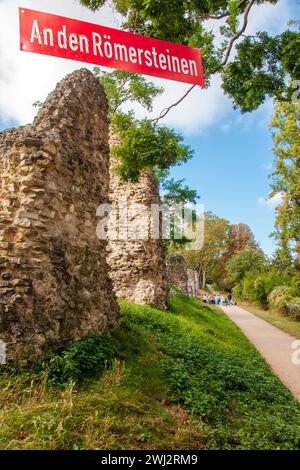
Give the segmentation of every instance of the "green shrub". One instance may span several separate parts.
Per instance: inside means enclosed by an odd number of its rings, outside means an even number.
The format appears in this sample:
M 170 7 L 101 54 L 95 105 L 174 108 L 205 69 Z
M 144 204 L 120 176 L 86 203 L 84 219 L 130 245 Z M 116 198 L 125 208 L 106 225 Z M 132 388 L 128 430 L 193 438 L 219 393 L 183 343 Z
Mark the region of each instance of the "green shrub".
M 242 297 L 243 299 L 259 303 L 265 307 L 267 307 L 268 303 L 268 297 L 275 287 L 282 286 L 289 286 L 290 280 L 289 276 L 287 274 L 274 270 L 270 270 L 270 271 L 263 273 L 258 276 L 251 272 L 247 273 L 245 277 L 242 282 Z
M 240 283 L 232 289 L 232 294 L 234 298 L 234 299 L 239 300 L 243 300 L 243 287 L 242 283 Z
M 287 286 L 276 286 L 268 296 L 268 307 L 278 309 L 283 312 L 286 302 L 288 302 L 292 297 L 293 296 L 291 287 Z
M 60 351 L 53 353 L 43 362 L 35 368 L 37 374 L 46 373 L 47 377 L 47 383 L 64 387 L 68 385 L 72 382 L 78 383 L 86 376 L 102 372 L 106 367 L 111 365 L 113 361 L 118 355 L 118 349 L 117 342 L 109 337 L 94 336 L 85 338 L 72 344 L 68 347 Z
M 247 249 L 238 253 L 231 258 L 229 260 L 226 264 L 227 280 L 229 285 L 233 286 L 242 281 L 246 273 L 250 271 L 258 273 L 262 271 L 264 266 L 266 262 L 265 256 L 261 250 L 251 249 Z
M 286 302 L 283 308 L 284 313 L 290 317 L 298 321 L 300 321 L 300 297 L 293 297 L 295 298 L 291 298 L 288 302 Z

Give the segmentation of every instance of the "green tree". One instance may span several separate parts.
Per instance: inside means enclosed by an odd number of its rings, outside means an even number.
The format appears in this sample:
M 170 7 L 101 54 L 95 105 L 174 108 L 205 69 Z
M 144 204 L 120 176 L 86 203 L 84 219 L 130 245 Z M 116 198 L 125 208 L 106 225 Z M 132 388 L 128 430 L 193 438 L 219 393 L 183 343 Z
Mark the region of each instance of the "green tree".
M 173 205 L 177 204 L 181 205 L 185 205 L 188 203 L 196 204 L 196 203 L 199 198 L 197 191 L 191 189 L 186 185 L 184 185 L 185 179 L 177 180 L 177 181 L 172 178 L 168 180 L 166 177 L 161 179 L 160 187 L 163 192 L 162 199 L 162 204 Z
M 277 258 L 277 262 L 281 269 L 295 268 L 300 273 L 300 104 L 286 103 L 277 103 L 271 126 L 273 132 L 275 163 L 275 170 L 273 174 L 272 190 L 270 197 L 281 194 L 281 202 L 276 209 L 276 214 L 275 237 L 278 243 Z
M 300 37 L 299 32 L 291 31 L 287 31 L 282 34 L 275 37 L 271 37 L 266 33 L 259 33 L 253 37 L 246 37 L 241 43 L 236 46 L 237 53 L 233 61 L 227 65 L 223 73 L 223 87 L 225 92 L 232 97 L 235 108 L 240 108 L 242 112 L 247 112 L 256 109 L 265 101 L 268 96 L 274 97 L 278 100 L 283 101 L 291 101 L 292 95 L 295 91 L 293 87 L 287 84 L 287 76 L 295 80 L 300 78 Z
M 203 249 L 195 251 L 184 251 L 183 254 L 186 260 L 187 267 L 196 270 L 199 274 L 199 278 L 201 286 L 204 288 L 208 280 L 213 282 L 217 280 L 218 267 L 226 248 L 226 243 L 228 235 L 229 223 L 227 220 L 220 218 L 209 212 L 205 213 L 205 228 Z
M 253 233 L 251 229 L 248 225 L 243 223 L 235 224 L 230 225 L 225 256 L 229 258 L 242 251 L 250 249 L 254 250 L 258 250 L 258 245 L 256 241 Z
M 254 35 L 248 35 L 247 30 L 253 7 L 265 4 L 274 5 L 280 0 L 112 0 L 117 10 L 124 18 L 123 28 L 144 35 L 201 48 L 207 86 L 214 74 L 221 73 L 223 78 L 223 86 L 226 93 L 233 99 L 234 105 L 244 111 L 251 111 L 258 108 L 268 96 L 274 97 L 279 100 L 289 100 L 294 90 L 286 78 L 297 80 L 300 76 L 300 35 L 297 26 L 297 22 L 291 22 L 289 29 L 280 35 L 272 37 L 265 32 L 259 32 Z M 104 0 L 80 0 L 82 4 L 95 11 L 106 3 Z M 216 41 L 216 30 L 222 41 Z M 237 52 L 235 57 L 232 53 L 235 46 Z
M 227 267 L 232 259 L 239 259 L 240 253 L 245 253 L 245 257 L 244 262 L 248 261 L 251 269 L 251 262 L 255 263 L 259 257 L 260 261 L 265 258 L 255 239 L 253 233 L 248 225 L 240 223 L 231 225 L 227 220 L 220 218 L 209 212 L 205 214 L 205 226 L 204 245 L 202 249 L 198 251 L 184 252 L 188 267 L 197 270 L 203 287 L 204 287 L 207 281 L 214 283 L 224 289 L 229 289 L 233 287 L 234 283 L 228 275 Z
M 162 89 L 147 81 L 141 76 L 133 73 L 117 70 L 109 73 L 100 71 L 96 66 L 94 73 L 104 87 L 109 101 L 109 114 L 111 130 L 119 137 L 120 143 L 112 147 L 111 153 L 119 161 L 115 169 L 122 180 L 137 181 L 142 170 L 147 169 L 158 174 L 164 173 L 172 166 L 186 162 L 194 154 L 190 148 L 182 143 L 182 136 L 166 126 L 160 126 L 148 119 L 139 120 L 135 118 L 133 111 L 123 112 L 122 105 L 132 102 L 140 103 L 148 112 L 152 109 L 153 101 L 162 91 Z
M 168 207 L 168 213 L 164 215 L 170 220 L 170 227 L 171 235 L 169 239 L 164 240 L 164 246 L 166 251 L 176 251 L 192 241 L 184 233 L 181 239 L 175 238 L 175 234 L 181 232 L 183 217 L 185 217 L 189 211 L 189 215 L 193 226 L 197 222 L 198 218 L 196 211 L 188 206 L 188 204 L 195 204 L 199 198 L 197 191 L 189 188 L 185 183 L 185 179 L 177 180 L 177 181 L 172 178 L 168 179 L 169 177 L 168 173 L 160 177 L 161 204 Z
M 111 150 L 113 156 L 117 158 L 118 162 L 116 170 L 122 180 L 130 180 L 134 182 L 138 181 L 141 171 L 147 169 L 156 173 L 167 170 L 171 167 L 185 162 L 193 156 L 193 151 L 187 146 L 182 144 L 183 138 L 182 136 L 166 126 L 155 126 L 148 119 L 138 120 L 131 113 L 117 113 L 111 121 L 112 130 L 120 137 L 120 144 L 114 146 Z
M 228 289 L 232 287 L 228 282 L 227 275 L 226 266 L 229 260 L 237 254 L 245 250 L 258 250 L 259 246 L 255 240 L 254 235 L 251 229 L 248 225 L 243 223 L 237 224 L 231 224 L 228 229 L 226 241 L 222 256 L 221 256 L 216 269 L 216 281 L 218 285 L 224 289 Z
M 265 264 L 265 257 L 262 251 L 257 251 L 252 249 L 248 249 L 240 252 L 232 257 L 226 264 L 227 279 L 231 287 L 235 286 L 242 281 L 246 274 L 246 273 L 251 272 L 259 273 L 263 268 Z
M 143 107 L 148 111 L 152 111 L 153 107 L 153 100 L 164 92 L 163 88 L 158 87 L 151 82 L 145 80 L 143 76 L 128 72 L 119 70 L 115 70 L 111 72 L 102 72 L 99 67 L 94 67 L 94 74 L 100 81 L 105 90 L 109 104 L 109 117 L 113 120 L 116 114 L 122 112 L 122 105 L 132 102 L 140 104 Z

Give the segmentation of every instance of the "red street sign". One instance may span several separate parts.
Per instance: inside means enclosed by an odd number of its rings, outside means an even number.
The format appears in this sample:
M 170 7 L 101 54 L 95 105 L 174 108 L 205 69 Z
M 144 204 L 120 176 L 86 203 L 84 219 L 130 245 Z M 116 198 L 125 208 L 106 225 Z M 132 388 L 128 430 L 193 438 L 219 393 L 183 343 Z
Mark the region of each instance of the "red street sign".
M 126 32 L 107 27 L 23 8 L 19 8 L 20 22 L 20 47 L 22 51 L 49 55 L 128 71 L 203 86 L 205 85 L 200 49 L 189 47 Z

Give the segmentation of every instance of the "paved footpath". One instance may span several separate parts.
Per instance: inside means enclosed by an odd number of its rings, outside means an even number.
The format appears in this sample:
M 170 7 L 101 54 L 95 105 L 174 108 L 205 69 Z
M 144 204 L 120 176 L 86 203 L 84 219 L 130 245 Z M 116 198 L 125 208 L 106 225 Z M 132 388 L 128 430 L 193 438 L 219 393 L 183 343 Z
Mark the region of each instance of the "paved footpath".
M 222 309 L 225 313 L 242 331 L 245 335 L 261 354 L 274 372 L 291 392 L 296 399 L 300 402 L 300 365 L 293 364 L 292 357 L 295 351 L 292 346 L 297 339 L 279 329 L 238 306 L 222 307 Z M 298 351 L 300 348 L 300 343 L 298 342 Z M 300 354 L 297 355 L 299 360 Z

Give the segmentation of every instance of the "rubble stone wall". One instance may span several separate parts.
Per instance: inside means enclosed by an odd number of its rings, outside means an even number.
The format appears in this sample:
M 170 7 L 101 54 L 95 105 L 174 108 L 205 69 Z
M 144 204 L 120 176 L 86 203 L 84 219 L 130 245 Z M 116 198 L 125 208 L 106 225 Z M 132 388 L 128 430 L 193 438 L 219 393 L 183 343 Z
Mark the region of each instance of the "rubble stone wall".
M 32 125 L 0 132 L 0 341 L 7 360 L 17 362 L 23 365 L 39 360 L 48 352 L 88 335 L 105 333 L 117 324 L 118 308 L 106 262 L 106 241 L 97 240 L 96 231 L 96 210 L 99 204 L 107 201 L 109 185 L 109 155 L 107 114 L 108 108 L 104 91 L 92 74 L 86 70 L 79 70 L 65 78 L 49 96 Z
M 188 282 L 188 295 L 195 298 L 198 296 L 199 286 L 199 277 L 197 272 L 193 270 L 189 269 L 187 270 Z
M 188 276 L 186 268 L 185 261 L 184 257 L 179 254 L 175 253 L 167 256 L 167 274 L 168 284 L 175 287 L 184 293 L 188 295 Z
M 174 253 L 167 256 L 167 274 L 168 284 L 175 287 L 184 293 L 192 297 L 197 297 L 199 289 L 199 281 L 198 274 L 196 271 L 186 268 L 185 258 L 179 253 Z
M 161 235 L 155 238 L 152 235 L 152 205 L 159 206 L 160 200 L 157 182 L 153 174 L 147 170 L 142 173 L 138 182 L 122 182 L 114 170 L 116 162 L 112 159 L 110 171 L 110 200 L 115 216 L 114 220 L 110 220 L 108 235 L 108 255 L 107 260 L 110 267 L 110 275 L 117 296 L 131 301 L 137 304 L 145 304 L 163 310 L 167 309 L 168 297 L 168 292 L 165 257 Z M 119 144 L 117 136 L 111 136 L 110 142 L 111 146 Z M 127 219 L 128 226 L 124 226 L 123 219 L 124 213 Z M 126 209 L 122 209 L 125 203 Z M 125 232 L 121 233 L 124 228 Z

